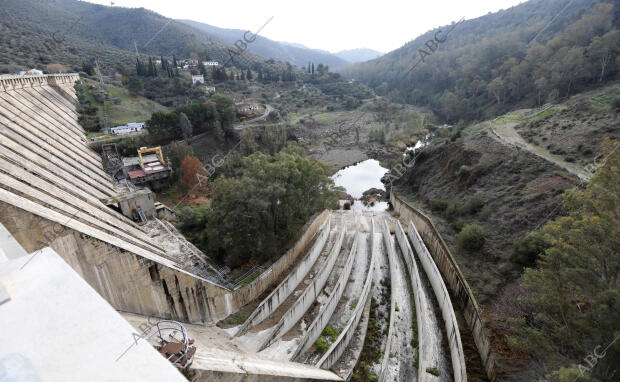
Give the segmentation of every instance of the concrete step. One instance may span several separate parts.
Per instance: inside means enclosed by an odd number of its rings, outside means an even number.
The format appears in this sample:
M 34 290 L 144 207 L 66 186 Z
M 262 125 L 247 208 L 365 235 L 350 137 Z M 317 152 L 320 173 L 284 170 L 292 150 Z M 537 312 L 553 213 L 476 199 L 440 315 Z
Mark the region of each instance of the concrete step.
M 11 120 L 15 119 L 18 124 L 24 128 L 33 128 L 43 134 L 58 141 L 63 143 L 92 164 L 96 166 L 100 166 L 100 157 L 86 146 L 86 140 L 82 134 L 76 136 L 75 132 L 64 124 L 49 116 L 47 108 L 43 108 L 39 101 L 35 100 L 35 104 L 17 92 L 13 91 L 7 92 L 0 92 L 0 98 L 3 102 L 0 105 L 0 112 L 7 111 L 13 114 L 4 113 Z M 10 118 L 11 114 L 15 118 Z

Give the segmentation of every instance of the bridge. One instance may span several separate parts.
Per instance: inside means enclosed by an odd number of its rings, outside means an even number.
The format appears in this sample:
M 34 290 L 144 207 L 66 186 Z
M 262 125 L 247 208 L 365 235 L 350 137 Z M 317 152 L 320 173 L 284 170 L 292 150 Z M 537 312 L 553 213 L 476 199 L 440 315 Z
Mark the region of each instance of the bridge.
M 396 212 L 324 211 L 310 220 L 296 244 L 248 285 L 233 287 L 222 282 L 204 254 L 183 239 L 168 222 L 139 225 L 99 201 L 119 194 L 119 188 L 102 168 L 101 159 L 90 147 L 76 118 L 74 84 L 79 78 L 76 74 L 0 78 L 0 222 L 30 255 L 49 246 L 84 280 L 115 309 L 136 325 L 150 316 L 186 322 L 192 338 L 197 338 L 196 362 L 191 366 L 200 380 L 317 380 L 348 380 L 360 358 L 370 322 L 379 328 L 380 355 L 371 368 L 379 381 L 467 381 L 467 367 L 457 315 L 461 311 L 465 322 L 460 325 L 472 334 L 489 378 L 494 379 L 494 364 L 489 337 L 482 325 L 480 310 L 458 266 L 429 219 L 420 212 L 391 195 Z M 220 328 L 214 325 L 242 309 L 251 311 L 240 325 Z M 177 238 L 171 245 L 170 234 Z

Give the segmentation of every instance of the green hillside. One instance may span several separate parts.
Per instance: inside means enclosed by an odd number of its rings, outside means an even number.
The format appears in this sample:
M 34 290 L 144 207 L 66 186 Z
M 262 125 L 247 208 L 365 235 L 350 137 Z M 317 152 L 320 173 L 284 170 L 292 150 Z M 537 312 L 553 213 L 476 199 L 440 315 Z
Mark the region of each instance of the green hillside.
M 80 102 L 82 110 L 89 109 L 88 118 L 92 122 L 86 123 L 85 128 L 94 131 L 99 128 L 103 127 L 104 110 L 108 121 L 108 126 L 124 125 L 130 122 L 142 122 L 150 119 L 152 113 L 157 112 L 167 112 L 169 109 L 155 102 L 140 96 L 132 96 L 126 89 L 107 84 L 104 86 L 105 92 L 101 92 L 101 85 L 89 80 L 84 80 L 82 84 L 76 85 L 76 89 Z
M 398 49 L 380 58 L 344 69 L 343 74 L 365 82 L 376 90 L 378 94 L 387 96 L 396 101 L 428 106 L 449 122 L 481 120 L 516 108 L 536 106 L 568 96 L 618 77 L 619 62 L 616 58 L 620 50 L 620 7 L 617 3 L 586 0 L 568 2 L 561 0 L 532 0 L 509 9 L 451 26 L 445 26 L 428 32 Z M 436 37 L 439 42 L 426 43 Z
M 136 50 L 141 54 L 171 57 L 175 55 L 180 58 L 211 59 L 224 62 L 230 59 L 228 49 L 233 47 L 191 26 L 175 21 L 143 8 L 128 8 L 104 6 L 73 0 L 3 0 L 0 21 L 0 72 L 11 72 L 28 67 L 46 68 L 47 65 L 56 63 L 67 65 L 70 70 L 78 70 L 83 62 L 98 58 L 103 71 L 114 69 L 120 65 L 135 65 Z M 265 62 L 266 59 L 246 51 L 235 57 L 234 65 L 242 67 Z

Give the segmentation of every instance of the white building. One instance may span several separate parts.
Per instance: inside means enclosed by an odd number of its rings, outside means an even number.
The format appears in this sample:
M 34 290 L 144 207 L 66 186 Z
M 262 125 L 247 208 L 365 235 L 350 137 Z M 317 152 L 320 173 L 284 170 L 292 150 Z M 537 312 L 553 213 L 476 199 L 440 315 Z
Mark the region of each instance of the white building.
M 254 104 L 250 104 L 248 105 L 244 105 L 240 107 L 239 106 L 239 111 L 242 112 L 255 111 L 259 109 L 259 106 Z
M 199 83 L 204 84 L 204 76 L 202 75 L 192 75 L 192 84 L 194 84 Z
M 219 65 L 217 61 L 204 61 L 201 63 L 205 66 L 217 66 Z
M 141 130 L 145 127 L 145 123 L 143 122 L 136 122 L 132 123 L 128 123 L 127 125 L 112 127 L 110 130 L 112 134 L 119 135 L 125 135 L 133 132 L 137 132 Z
M 206 92 L 211 94 L 214 93 L 215 93 L 215 87 L 211 87 L 207 86 L 205 88 Z

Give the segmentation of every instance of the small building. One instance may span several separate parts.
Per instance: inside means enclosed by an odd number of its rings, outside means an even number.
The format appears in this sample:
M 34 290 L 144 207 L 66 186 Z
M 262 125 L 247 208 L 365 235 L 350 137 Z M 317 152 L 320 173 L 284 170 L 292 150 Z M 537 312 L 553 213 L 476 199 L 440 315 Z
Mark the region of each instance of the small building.
M 217 66 L 219 65 L 217 61 L 203 61 L 202 64 L 204 66 Z
M 142 130 L 145 126 L 145 122 L 129 122 L 131 123 L 127 123 L 127 127 L 135 129 L 134 131 L 138 131 Z
M 204 84 L 204 76 L 202 75 L 192 75 L 192 84 L 194 84 L 199 83 Z
M 160 147 L 152 148 L 147 148 L 143 147 L 138 150 L 138 157 L 134 158 L 123 158 L 124 169 L 127 173 L 128 179 L 131 183 L 138 187 L 142 187 L 149 186 L 152 190 L 157 191 L 167 187 L 170 175 L 172 170 L 164 160 L 162 152 Z M 151 152 L 155 152 L 155 155 L 142 155 Z
M 141 221 L 143 218 L 148 219 L 156 214 L 155 203 L 155 198 L 153 192 L 147 189 L 141 189 L 139 190 L 123 194 L 108 198 L 101 199 L 101 202 L 106 205 L 115 209 L 120 209 L 123 215 L 135 221 Z
M 216 90 L 215 87 L 211 87 L 207 86 L 205 88 L 206 93 L 213 94 L 211 93 L 215 93 Z
M 119 135 L 124 135 L 142 130 L 145 126 L 145 122 L 134 122 L 133 123 L 129 123 L 126 125 L 113 127 L 109 129 L 112 134 Z

